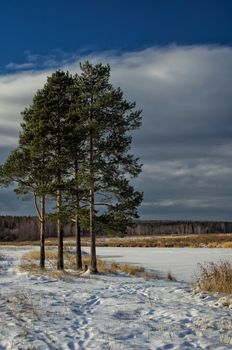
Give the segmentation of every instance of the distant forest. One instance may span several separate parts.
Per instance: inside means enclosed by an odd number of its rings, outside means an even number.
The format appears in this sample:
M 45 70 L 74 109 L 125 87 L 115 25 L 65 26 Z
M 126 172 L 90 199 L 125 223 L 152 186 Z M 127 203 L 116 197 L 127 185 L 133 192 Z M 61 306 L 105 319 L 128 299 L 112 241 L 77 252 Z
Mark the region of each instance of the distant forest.
M 133 227 L 128 227 L 125 233 L 127 235 L 178 235 L 197 234 L 220 233 L 232 233 L 232 222 L 195 221 L 185 221 L 145 220 L 146 221 L 136 220 Z M 29 240 L 35 240 L 39 239 L 39 227 L 38 218 L 34 217 L 8 216 L 0 216 L 0 241 L 11 241 L 18 240 L 22 241 Z M 46 224 L 46 237 L 56 237 L 56 223 L 49 220 Z M 64 236 L 70 236 L 74 235 L 74 229 L 72 224 L 64 226 Z M 86 230 L 81 235 L 87 235 Z M 118 235 L 116 231 L 114 235 Z
M 128 227 L 127 232 L 128 235 L 182 235 L 197 234 L 220 233 L 232 233 L 232 222 L 207 221 L 186 221 L 156 220 L 136 220 L 134 227 Z
M 22 241 L 29 240 L 38 240 L 40 236 L 39 226 L 39 222 L 37 217 L 17 216 L 0 216 L 0 241 L 11 241 L 18 240 Z M 56 223 L 51 221 L 46 223 L 46 237 L 56 237 Z M 64 231 L 65 235 L 72 235 L 72 231 L 70 233 L 71 225 L 68 227 L 64 227 Z

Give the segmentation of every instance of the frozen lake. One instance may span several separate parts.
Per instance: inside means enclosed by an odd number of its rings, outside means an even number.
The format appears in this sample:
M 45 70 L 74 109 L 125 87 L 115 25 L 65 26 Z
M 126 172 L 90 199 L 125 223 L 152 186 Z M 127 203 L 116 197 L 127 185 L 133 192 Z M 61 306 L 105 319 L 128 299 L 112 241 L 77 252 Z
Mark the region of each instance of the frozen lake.
M 232 264 L 232 249 L 212 248 L 211 249 L 207 248 L 138 248 L 108 247 L 97 247 L 97 255 L 104 260 L 114 260 L 120 262 L 131 263 L 141 265 L 147 269 L 151 269 L 159 272 L 166 273 L 170 270 L 176 278 L 184 281 L 193 282 L 198 263 L 211 262 L 211 261 L 215 262 L 221 260 L 229 260 Z M 89 248 L 87 247 L 82 248 L 87 252 L 89 252 Z

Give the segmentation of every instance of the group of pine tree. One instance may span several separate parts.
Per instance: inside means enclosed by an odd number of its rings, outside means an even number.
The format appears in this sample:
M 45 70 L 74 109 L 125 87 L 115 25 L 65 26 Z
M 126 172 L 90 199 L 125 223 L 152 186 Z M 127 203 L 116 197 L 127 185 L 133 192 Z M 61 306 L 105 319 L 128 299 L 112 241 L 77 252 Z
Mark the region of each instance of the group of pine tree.
M 14 184 L 17 195 L 33 194 L 35 207 L 37 212 L 40 226 L 40 267 L 45 268 L 45 225 L 47 218 L 56 220 L 58 247 L 57 269 L 64 270 L 63 237 L 63 225 L 68 221 L 75 225 L 76 243 L 76 269 L 82 269 L 81 248 L 81 225 L 87 225 L 91 241 L 91 264 L 90 268 L 93 273 L 97 273 L 96 244 L 96 231 L 102 227 L 113 228 L 122 232 L 132 221 L 137 215 L 137 209 L 142 199 L 142 192 L 135 191 L 129 180 L 141 172 L 141 164 L 130 152 L 132 138 L 130 133 L 141 125 L 141 111 L 135 109 L 135 103 L 126 101 L 120 88 L 114 88 L 110 82 L 110 67 L 101 63 L 94 65 L 87 62 L 80 65 L 80 73 L 75 75 L 59 70 L 53 73 L 47 80 L 43 88 L 37 91 L 30 106 L 22 112 L 23 120 L 17 149 L 12 152 L 0 169 L 0 182 L 2 186 L 8 186 Z M 54 211 L 47 213 L 46 208 L 47 201 L 54 203 Z

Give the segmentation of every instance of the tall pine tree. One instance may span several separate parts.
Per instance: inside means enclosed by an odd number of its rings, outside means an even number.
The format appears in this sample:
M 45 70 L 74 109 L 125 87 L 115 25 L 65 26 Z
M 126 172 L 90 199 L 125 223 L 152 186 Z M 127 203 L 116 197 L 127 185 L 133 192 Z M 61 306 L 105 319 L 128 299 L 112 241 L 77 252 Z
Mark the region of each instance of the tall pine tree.
M 46 97 L 42 110 L 46 120 L 46 134 L 45 138 L 49 141 L 49 148 L 51 156 L 50 159 L 50 167 L 53 178 L 53 194 L 56 198 L 57 238 L 58 236 L 58 254 L 57 267 L 60 271 L 64 269 L 63 244 L 63 224 L 64 214 L 62 198 L 62 194 L 65 189 L 65 186 L 69 171 L 70 159 L 69 141 L 73 134 L 73 125 L 70 121 L 69 114 L 70 110 L 71 96 L 70 90 L 73 83 L 73 79 L 71 75 L 62 71 L 57 71 L 48 78 L 43 90 L 44 94 Z
M 81 124 L 85 129 L 86 137 L 85 148 L 88 152 L 88 173 L 89 195 L 89 228 L 91 240 L 91 272 L 97 273 L 96 246 L 95 226 L 96 222 L 96 197 L 110 195 L 111 202 L 118 201 L 121 183 L 129 175 L 133 177 L 137 176 L 141 170 L 141 166 L 138 162 L 129 152 L 132 139 L 130 135 L 131 131 L 139 127 L 141 123 L 141 111 L 135 109 L 135 103 L 128 102 L 123 96 L 122 92 L 119 88 L 115 89 L 110 83 L 110 69 L 109 65 L 98 64 L 94 66 L 87 62 L 81 65 L 81 74 L 75 79 L 75 83 L 78 93 L 75 100 L 76 108 Z M 136 206 L 141 201 L 142 195 L 137 193 L 137 201 Z M 98 205 L 105 205 L 109 206 L 109 197 L 107 203 L 98 203 Z M 127 190 L 134 195 L 132 188 L 127 186 Z
M 24 195 L 28 193 L 32 193 L 34 197 L 34 201 L 40 224 L 40 267 L 45 268 L 45 196 L 50 191 L 49 187 L 51 179 L 50 171 L 46 165 L 48 163 L 50 156 L 48 150 L 48 144 L 47 140 L 44 136 L 46 135 L 46 121 L 42 112 L 42 108 L 44 101 L 43 91 L 39 90 L 34 97 L 32 105 L 24 110 L 23 115 L 22 131 L 20 135 L 18 149 L 12 152 L 1 169 L 1 181 L 7 186 L 13 183 L 17 183 L 17 186 L 15 190 L 17 194 Z M 37 200 L 39 196 L 40 200 L 40 205 L 39 207 Z

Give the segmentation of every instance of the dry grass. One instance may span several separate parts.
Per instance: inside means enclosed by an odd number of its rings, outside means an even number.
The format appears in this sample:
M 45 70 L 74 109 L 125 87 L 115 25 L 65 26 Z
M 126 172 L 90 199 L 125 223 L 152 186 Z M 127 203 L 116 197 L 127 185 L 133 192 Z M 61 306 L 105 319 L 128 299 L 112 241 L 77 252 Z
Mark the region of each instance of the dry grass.
M 200 272 L 199 277 L 198 283 L 199 289 L 203 291 L 214 292 L 220 292 L 228 294 L 232 294 L 232 265 L 230 262 L 226 261 L 221 261 L 218 263 L 214 263 L 212 262 L 204 265 L 200 264 L 199 267 Z
M 40 257 L 40 252 L 36 250 L 29 252 L 24 254 L 23 257 L 24 260 L 33 261 L 38 261 Z M 57 252 L 50 250 L 46 250 L 46 258 L 49 262 L 50 260 L 52 261 L 56 259 L 57 257 Z
M 0 271 L 2 269 L 4 265 L 5 259 L 4 254 L 3 256 L 0 252 Z
M 40 252 L 35 250 L 27 253 L 23 255 L 20 261 L 19 268 L 21 271 L 36 275 L 40 275 L 43 274 L 48 275 L 53 278 L 66 278 L 70 275 L 76 274 L 74 270 L 72 273 L 68 273 L 65 271 L 60 271 L 56 269 L 57 261 L 57 253 L 51 250 L 46 250 L 46 268 L 42 270 L 39 266 Z
M 202 235 L 176 236 L 134 236 L 121 238 L 97 237 L 96 242 L 97 246 L 112 247 L 175 247 L 180 248 L 184 247 L 197 248 L 203 247 L 214 248 L 232 248 L 232 234 L 206 234 Z M 26 241 L 22 242 L 0 242 L 0 245 L 12 245 L 16 246 L 29 245 L 39 245 L 39 241 Z M 75 237 L 65 237 L 64 242 L 65 247 L 71 246 L 75 246 Z M 46 246 L 57 246 L 57 238 L 50 238 L 46 240 Z M 87 237 L 82 237 L 82 246 L 89 246 L 91 240 Z
M 173 275 L 171 271 L 168 271 L 167 275 L 167 279 L 171 281 L 176 281 L 176 279 L 174 275 Z
M 158 274 L 150 272 L 145 272 L 140 275 L 140 276 L 145 279 L 147 280 L 150 279 L 159 279 L 161 278 Z
M 120 271 L 121 271 L 130 275 L 131 276 L 135 276 L 145 271 L 145 269 L 143 267 L 130 265 L 128 264 L 119 264 L 119 267 Z
M 208 234 L 206 235 L 200 235 L 182 236 L 150 237 L 133 237 L 120 239 L 116 238 L 109 239 L 104 242 L 97 242 L 99 245 L 119 247 L 175 247 L 180 248 L 184 247 L 197 248 L 205 247 L 214 248 L 232 248 L 232 235 L 221 235 L 217 234 L 212 235 Z
M 57 253 L 51 250 L 47 249 L 46 252 L 46 268 L 44 271 L 39 268 L 39 258 L 40 256 L 39 251 L 32 251 L 27 253 L 22 256 L 19 267 L 23 271 L 25 271 L 34 274 L 39 274 L 43 273 L 48 274 L 53 277 L 63 277 L 74 274 L 78 275 L 80 272 L 75 271 L 76 263 L 76 259 L 75 254 L 68 252 L 64 251 L 64 260 L 66 271 L 62 272 L 56 270 Z M 110 273 L 115 274 L 121 272 L 125 273 L 131 276 L 139 276 L 145 271 L 143 267 L 134 265 L 120 263 L 114 262 L 107 262 L 101 259 L 97 259 L 98 272 L 103 273 Z M 84 256 L 82 260 L 83 266 L 87 265 L 88 267 L 90 264 L 90 256 L 86 255 L 88 256 Z M 152 278 L 158 277 L 157 275 L 153 274 Z
M 225 248 L 232 248 L 232 242 L 224 242 L 226 243 L 222 243 L 222 247 Z

